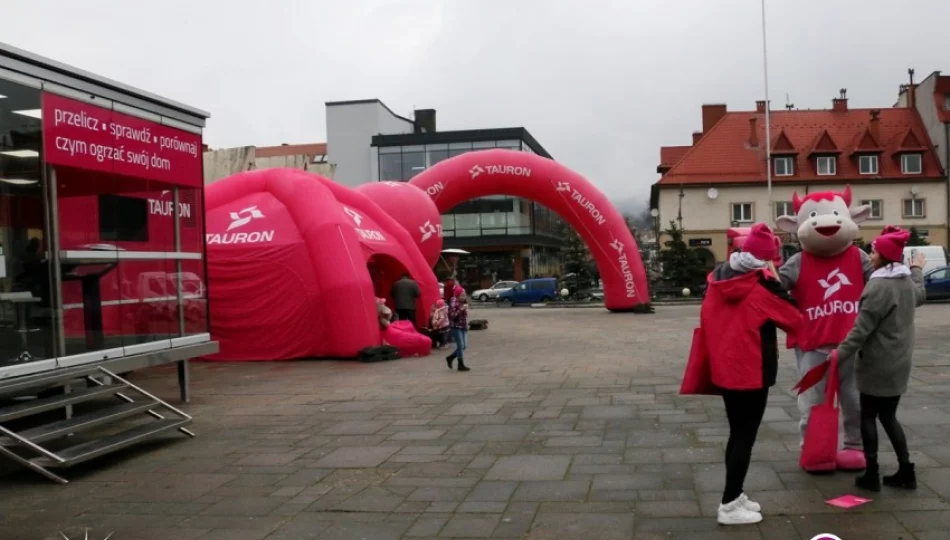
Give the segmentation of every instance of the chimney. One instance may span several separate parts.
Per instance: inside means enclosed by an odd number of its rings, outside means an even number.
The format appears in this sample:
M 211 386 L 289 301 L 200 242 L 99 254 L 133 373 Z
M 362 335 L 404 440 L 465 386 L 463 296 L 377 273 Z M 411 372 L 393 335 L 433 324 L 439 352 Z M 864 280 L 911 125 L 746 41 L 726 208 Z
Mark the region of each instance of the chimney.
M 750 133 L 748 142 L 750 148 L 757 148 L 759 144 L 758 142 L 757 125 L 757 120 L 754 116 L 749 119 L 750 127 Z M 764 108 L 764 102 L 762 102 L 763 106 Z
M 724 104 L 704 104 L 702 107 L 702 119 L 703 123 L 702 132 L 706 133 L 727 114 L 727 106 Z
M 414 131 L 417 133 L 432 133 L 436 132 L 436 109 L 422 109 L 414 111 Z
M 692 144 L 695 146 L 699 141 L 702 137 L 704 133 L 702 132 L 693 132 L 692 137 Z
M 870 112 L 871 119 L 869 125 L 869 131 L 876 141 L 880 144 L 880 118 L 879 118 L 881 111 L 880 109 L 871 109 Z
M 848 112 L 848 101 L 846 95 L 847 89 L 843 88 L 839 91 L 841 97 L 833 99 L 833 111 L 840 112 Z
M 916 86 L 914 83 L 914 75 L 915 71 L 912 67 L 908 69 L 909 80 L 909 84 L 907 88 L 908 94 L 908 108 L 915 108 L 916 104 Z
M 762 100 L 758 100 L 757 102 L 756 100 L 756 112 L 759 113 L 764 113 L 766 109 L 766 101 Z

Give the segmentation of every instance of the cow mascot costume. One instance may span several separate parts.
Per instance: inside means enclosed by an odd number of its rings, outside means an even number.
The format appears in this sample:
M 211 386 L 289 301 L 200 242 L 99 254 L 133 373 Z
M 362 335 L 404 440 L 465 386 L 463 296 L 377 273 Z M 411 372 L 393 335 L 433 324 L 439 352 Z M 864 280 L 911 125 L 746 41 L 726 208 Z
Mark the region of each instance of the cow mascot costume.
M 866 282 L 873 270 L 869 256 L 853 244 L 858 232 L 858 224 L 866 220 L 870 213 L 868 205 L 851 208 L 852 196 L 850 186 L 842 192 L 816 192 L 800 198 L 796 192 L 793 198 L 794 216 L 780 216 L 775 223 L 782 231 L 797 234 L 803 251 L 789 258 L 779 271 L 782 285 L 793 294 L 803 317 L 801 330 L 795 347 L 799 377 L 803 377 L 812 369 L 828 360 L 829 355 L 845 338 L 856 320 L 859 302 Z M 851 471 L 865 469 L 865 464 L 860 427 L 860 400 L 855 380 L 855 358 L 839 358 L 839 385 L 838 398 L 844 426 L 844 444 L 836 456 L 835 464 L 838 469 Z M 825 380 L 799 395 L 798 406 L 801 414 L 800 429 L 802 444 L 811 408 L 825 400 Z

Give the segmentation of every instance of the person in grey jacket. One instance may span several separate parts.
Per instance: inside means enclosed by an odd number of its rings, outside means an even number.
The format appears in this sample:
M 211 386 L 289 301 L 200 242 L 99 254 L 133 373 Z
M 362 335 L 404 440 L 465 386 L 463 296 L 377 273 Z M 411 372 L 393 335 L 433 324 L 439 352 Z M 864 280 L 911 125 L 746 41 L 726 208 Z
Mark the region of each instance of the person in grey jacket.
M 860 299 L 859 311 L 854 326 L 845 339 L 837 348 L 838 357 L 845 358 L 859 354 L 855 367 L 856 384 L 860 395 L 862 441 L 867 464 L 864 474 L 855 479 L 856 487 L 872 491 L 881 491 L 881 481 L 877 456 L 878 448 L 877 420 L 879 419 L 898 457 L 899 469 L 896 474 L 884 477 L 883 485 L 916 490 L 916 477 L 913 463 L 911 463 L 905 434 L 895 414 L 901 397 L 907 390 L 911 370 L 915 332 L 914 327 L 915 309 L 927 299 L 921 269 L 925 262 L 922 254 L 914 255 L 909 267 L 902 264 L 903 250 L 910 236 L 908 232 L 894 226 L 887 226 L 872 244 L 871 261 L 874 269 Z
M 417 325 L 416 314 L 416 308 L 417 302 L 421 295 L 418 283 L 411 278 L 408 274 L 404 274 L 401 279 L 395 282 L 392 287 L 391 292 L 394 302 L 397 315 L 400 320 L 410 320 L 415 327 Z

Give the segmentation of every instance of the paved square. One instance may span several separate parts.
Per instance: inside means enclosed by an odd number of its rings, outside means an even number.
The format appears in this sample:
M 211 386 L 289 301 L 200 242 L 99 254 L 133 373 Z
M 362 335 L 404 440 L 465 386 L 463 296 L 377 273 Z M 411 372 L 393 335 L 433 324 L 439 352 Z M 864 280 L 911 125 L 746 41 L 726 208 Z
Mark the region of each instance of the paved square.
M 778 386 L 773 389 L 746 488 L 764 507 L 765 520 L 760 525 L 725 530 L 713 520 L 723 482 L 723 448 L 728 432 L 723 407 L 716 397 L 679 397 L 678 387 L 698 311 L 697 306 L 659 307 L 655 316 L 612 314 L 600 309 L 478 309 L 478 316 L 491 320 L 490 330 L 470 333 L 467 374 L 447 371 L 441 355 L 376 364 L 330 361 L 193 365 L 193 402 L 185 408 L 195 416 L 195 440 L 175 435 L 63 472 L 71 483 L 60 487 L 0 459 L 0 540 L 56 538 L 57 531 L 115 532 L 114 539 L 433 539 L 437 538 L 622 539 L 809 539 L 822 532 L 846 539 L 947 539 L 950 523 L 950 360 L 946 349 L 950 305 L 928 305 L 919 310 L 913 381 L 900 409 L 919 473 L 920 489 L 910 493 L 885 490 L 871 503 L 846 512 L 823 503 L 827 499 L 852 492 L 853 475 L 810 476 L 798 470 L 797 410 L 791 388 L 795 380 L 793 354 L 783 352 Z M 176 404 L 177 391 L 173 367 L 134 373 L 133 381 Z M 886 474 L 894 467 L 894 455 L 881 455 Z

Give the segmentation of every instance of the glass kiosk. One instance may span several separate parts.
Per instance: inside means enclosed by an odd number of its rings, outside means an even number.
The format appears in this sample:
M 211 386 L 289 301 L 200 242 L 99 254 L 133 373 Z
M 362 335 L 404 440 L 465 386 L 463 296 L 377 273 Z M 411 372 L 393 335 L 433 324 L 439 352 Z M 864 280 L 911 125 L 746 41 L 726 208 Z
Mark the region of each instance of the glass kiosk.
M 123 374 L 149 366 L 177 363 L 182 402 L 188 400 L 188 359 L 215 353 L 219 347 L 210 338 L 205 259 L 202 146 L 201 135 L 208 114 L 0 43 L 0 454 L 62 482 L 50 469 L 84 461 L 168 429 L 184 429 L 191 417 L 124 379 Z M 141 413 L 157 421 L 128 431 L 130 440 L 83 440 L 80 432 Z M 73 416 L 73 409 L 88 398 L 120 401 L 121 410 Z M 30 416 L 63 408 L 66 419 L 17 431 Z M 56 440 L 75 436 L 84 443 L 57 446 Z

